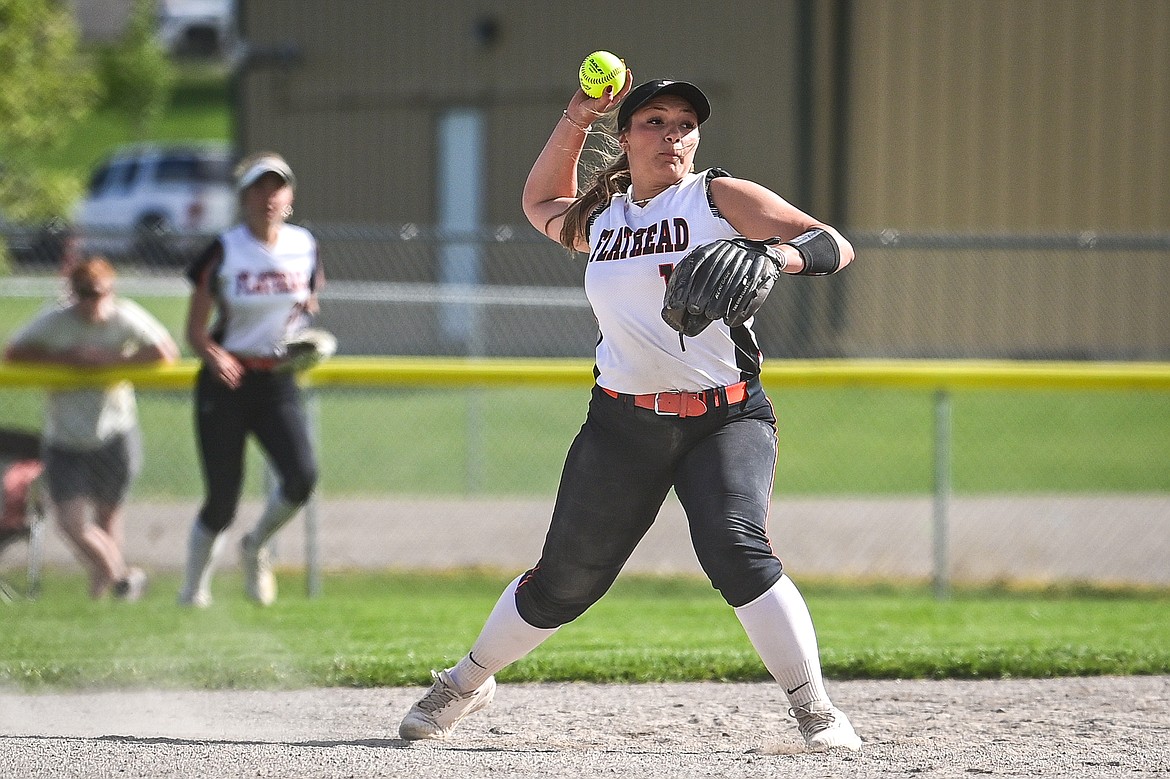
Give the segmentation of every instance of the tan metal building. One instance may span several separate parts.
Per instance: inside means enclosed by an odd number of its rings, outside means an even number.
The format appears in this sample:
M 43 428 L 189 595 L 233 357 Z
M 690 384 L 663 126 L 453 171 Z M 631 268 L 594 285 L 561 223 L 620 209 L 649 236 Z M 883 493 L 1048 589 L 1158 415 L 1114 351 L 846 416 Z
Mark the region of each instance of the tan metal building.
M 583 19 L 582 4 L 541 0 L 442 3 L 413 0 L 241 0 L 241 27 L 255 54 L 238 80 L 239 140 L 244 150 L 273 147 L 288 153 L 304 179 L 301 209 L 315 220 L 435 223 L 439 128 L 445 114 L 467 108 L 482 113 L 484 220 L 489 223 L 523 222 L 518 198 L 526 172 L 575 86 L 575 70 L 584 55 L 600 47 L 625 57 L 637 80 L 661 76 L 694 80 L 709 92 L 715 106 L 699 155 L 699 165 L 717 164 L 766 184 L 816 214 L 856 229 L 995 231 L 1170 230 L 1170 3 L 1160 0 L 773 0 L 762 2 L 593 3 L 594 19 Z
M 240 27 L 251 48 L 237 78 L 237 141 L 244 151 L 273 147 L 287 154 L 300 178 L 297 217 L 316 223 L 416 224 L 454 228 L 525 223 L 519 199 L 527 172 L 575 88 L 577 66 L 589 51 L 608 48 L 626 59 L 636 81 L 662 76 L 696 81 L 713 100 L 696 164 L 717 165 L 770 187 L 802 208 L 858 237 L 889 230 L 920 234 L 1169 234 L 1170 221 L 1170 3 L 1165 0 L 774 0 L 593 3 L 587 20 L 581 4 L 551 0 L 424 2 L 416 0 L 240 0 Z M 782 345 L 778 353 L 931 356 L 1170 356 L 1170 264 L 1161 250 L 1082 252 L 1079 247 L 908 248 L 869 239 L 864 260 L 840 278 L 783 292 L 760 320 L 766 341 Z M 571 273 L 543 283 L 576 283 Z M 808 353 L 797 345 L 815 337 Z
M 1170 25 L 1170 3 L 1157 0 L 859 0 L 853 4 L 848 133 L 850 222 L 855 226 L 970 231 L 1165 231 L 1170 229 Z
M 274 147 L 286 152 L 304 178 L 299 210 L 317 220 L 431 224 L 438 220 L 436 200 L 440 126 L 445 115 L 465 108 L 482 113 L 485 223 L 524 223 L 519 196 L 529 168 L 575 88 L 579 62 L 594 49 L 609 49 L 626 58 L 636 80 L 662 76 L 698 81 L 716 106 L 697 164 L 722 166 L 790 193 L 796 184 L 797 112 L 796 1 L 751 3 L 731 14 L 719 3 L 685 1 L 668 4 L 599 3 L 596 24 L 582 18 L 582 4 L 541 0 L 506 0 L 492 3 L 353 0 L 335 3 L 245 0 L 240 11 L 244 36 L 261 53 L 242 74 L 238 96 L 241 148 Z

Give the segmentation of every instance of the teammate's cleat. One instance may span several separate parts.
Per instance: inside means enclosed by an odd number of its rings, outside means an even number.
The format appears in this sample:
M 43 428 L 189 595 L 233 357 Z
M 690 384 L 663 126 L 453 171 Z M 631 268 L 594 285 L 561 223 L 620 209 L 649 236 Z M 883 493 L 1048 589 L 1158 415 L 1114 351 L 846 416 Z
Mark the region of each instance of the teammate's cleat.
M 241 540 L 241 561 L 244 577 L 246 594 L 252 600 L 260 605 L 269 606 L 276 600 L 277 588 L 267 548 L 263 544 L 259 547 L 252 545 L 250 536 L 246 535 Z
M 147 584 L 147 578 L 145 572 L 139 568 L 129 568 L 126 578 L 115 583 L 113 590 L 115 598 L 129 602 L 134 602 L 139 600 L 145 592 Z
M 203 590 L 198 590 L 190 591 L 184 590 L 180 592 L 177 601 L 179 606 L 192 608 L 205 609 L 212 605 L 212 597 L 209 591 Z
M 790 708 L 790 713 L 797 721 L 798 727 L 810 751 L 823 751 L 834 748 L 842 748 L 854 751 L 860 750 L 862 743 L 845 714 L 831 704 L 814 702 L 807 706 Z
M 463 718 L 488 706 L 492 700 L 496 686 L 494 677 L 489 677 L 487 681 L 477 689 L 465 694 L 459 693 L 452 684 L 446 670 L 437 673 L 432 671 L 433 684 L 426 694 L 414 705 L 401 722 L 399 730 L 400 737 L 407 740 L 438 739 L 445 738 Z
M 248 597 L 262 606 L 271 606 L 276 599 L 276 579 L 266 546 L 252 546 L 252 536 L 246 536 L 240 539 L 240 565 L 243 569 L 243 589 Z

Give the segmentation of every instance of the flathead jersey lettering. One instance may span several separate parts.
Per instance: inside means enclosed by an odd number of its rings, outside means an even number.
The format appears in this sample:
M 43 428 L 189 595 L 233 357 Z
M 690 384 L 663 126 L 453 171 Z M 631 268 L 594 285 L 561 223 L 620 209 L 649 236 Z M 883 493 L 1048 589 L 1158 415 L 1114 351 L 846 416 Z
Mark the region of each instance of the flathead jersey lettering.
M 303 272 L 296 272 L 271 270 L 262 272 L 242 271 L 236 274 L 235 294 L 239 296 L 252 295 L 285 294 L 298 292 L 309 289 L 309 277 Z
M 680 251 L 687 252 L 690 247 L 690 230 L 685 217 L 677 217 L 671 220 L 665 219 L 642 228 L 634 229 L 624 225 L 616 230 L 606 230 L 599 237 L 598 245 L 591 252 L 590 260 L 611 261 L 641 256 L 645 254 L 660 254 Z
M 711 203 L 707 185 L 711 179 L 727 173 L 716 169 L 690 174 L 640 207 L 633 203 L 629 191 L 616 194 L 592 219 L 589 229 L 590 252 L 585 274 L 585 288 L 601 331 L 596 350 L 598 385 L 618 392 L 634 394 L 697 389 L 734 384 L 759 373 L 761 358 L 750 321 L 733 330 L 721 322 L 714 323 L 697 336 L 683 340 L 661 317 L 666 278 L 671 270 L 691 249 L 711 241 L 739 235 Z

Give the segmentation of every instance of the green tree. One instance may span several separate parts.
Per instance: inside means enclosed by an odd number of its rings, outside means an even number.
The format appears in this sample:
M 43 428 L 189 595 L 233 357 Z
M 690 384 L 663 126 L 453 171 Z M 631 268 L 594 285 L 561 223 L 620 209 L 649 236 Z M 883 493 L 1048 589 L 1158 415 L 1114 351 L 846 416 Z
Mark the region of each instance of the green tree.
M 80 51 L 77 25 L 68 3 L 63 0 L 0 0 L 0 210 L 12 221 L 35 220 L 60 215 L 77 196 L 81 184 L 75 177 L 38 170 L 31 162 L 33 152 L 57 147 L 67 139 L 69 131 L 88 117 L 100 92 L 92 67 Z
M 105 105 L 126 115 L 138 140 L 146 139 L 168 104 L 177 77 L 175 67 L 167 56 L 156 36 L 156 0 L 135 0 L 125 34 L 116 44 L 103 47 L 99 54 L 99 70 L 105 90 Z

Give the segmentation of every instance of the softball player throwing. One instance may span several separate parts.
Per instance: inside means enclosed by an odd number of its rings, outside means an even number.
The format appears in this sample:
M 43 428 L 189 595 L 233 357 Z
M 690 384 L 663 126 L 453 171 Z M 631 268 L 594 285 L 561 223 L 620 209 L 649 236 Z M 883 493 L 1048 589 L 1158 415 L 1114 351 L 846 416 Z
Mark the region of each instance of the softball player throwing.
M 809 749 L 860 748 L 861 743 L 847 717 L 832 704 L 822 679 L 816 635 L 807 606 L 773 551 L 765 528 L 777 457 L 776 417 L 759 381 L 761 358 L 750 318 L 779 273 L 821 275 L 836 272 L 853 260 L 853 248 L 837 231 L 795 208 L 769 189 L 714 169 L 694 173 L 693 160 L 711 104 L 699 88 L 689 83 L 655 79 L 631 89 L 628 81 L 621 93 L 592 98 L 578 90 L 529 173 L 523 196 L 524 213 L 538 230 L 572 250 L 589 253 L 584 286 L 599 325 L 594 387 L 585 423 L 570 448 L 540 561 L 506 588 L 469 653 L 454 666 L 434 674 L 434 684 L 399 725 L 404 739 L 443 738 L 463 717 L 488 705 L 495 691 L 494 674 L 532 651 L 564 624 L 580 616 L 606 592 L 653 521 L 672 486 L 685 511 L 695 552 L 706 574 L 736 614 L 768 670 L 784 689 L 793 715 Z M 616 119 L 617 148 L 578 197 L 578 166 L 587 132 L 620 102 Z M 667 295 L 673 272 L 687 276 Z

